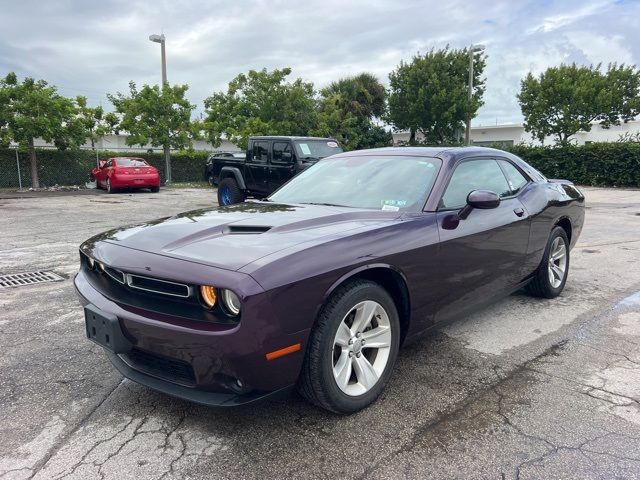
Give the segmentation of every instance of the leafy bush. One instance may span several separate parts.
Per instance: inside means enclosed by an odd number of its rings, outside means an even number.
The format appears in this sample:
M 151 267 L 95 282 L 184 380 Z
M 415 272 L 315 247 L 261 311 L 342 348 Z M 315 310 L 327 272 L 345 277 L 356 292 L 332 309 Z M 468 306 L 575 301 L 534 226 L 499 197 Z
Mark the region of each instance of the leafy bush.
M 558 147 L 544 147 L 517 145 L 507 149 L 536 168 L 549 178 L 561 178 L 570 180 L 579 185 L 627 187 L 640 187 L 640 143 L 626 142 L 594 143 L 578 146 L 573 145 Z
M 37 149 L 38 165 L 41 186 L 84 184 L 89 180 L 90 170 L 96 166 L 96 152 L 92 150 L 67 150 L 63 151 L 47 149 Z M 201 151 L 173 152 L 171 156 L 173 175 L 173 182 L 190 182 L 203 180 L 205 162 L 209 153 Z M 0 188 L 15 188 L 19 186 L 16 162 L 16 154 L 14 149 L 0 149 Z M 149 163 L 158 169 L 164 184 L 165 178 L 165 163 L 163 153 L 129 152 L 98 151 L 100 160 L 118 156 L 129 156 L 143 158 Z M 23 189 L 31 186 L 31 180 L 28 155 L 26 151 L 18 150 Z
M 594 143 L 581 146 L 545 147 L 519 145 L 508 147 L 509 151 L 519 156 L 538 169 L 549 178 L 564 178 L 581 185 L 629 187 L 640 187 L 640 142 L 617 142 L 615 143 Z M 83 184 L 89 179 L 89 173 L 96 164 L 96 152 L 91 150 L 69 150 L 63 151 L 44 149 L 38 149 L 40 179 L 42 184 L 48 186 L 58 184 L 62 185 Z M 178 182 L 195 182 L 203 180 L 204 168 L 208 153 L 200 151 L 172 153 L 173 181 Z M 0 188 L 18 188 L 15 149 L 0 149 Z M 163 153 L 129 152 L 115 152 L 99 151 L 99 158 L 104 159 L 116 156 L 133 156 L 143 158 L 158 169 L 164 182 L 165 165 Z M 23 187 L 27 188 L 31 186 L 29 163 L 26 151 L 19 151 L 20 167 Z

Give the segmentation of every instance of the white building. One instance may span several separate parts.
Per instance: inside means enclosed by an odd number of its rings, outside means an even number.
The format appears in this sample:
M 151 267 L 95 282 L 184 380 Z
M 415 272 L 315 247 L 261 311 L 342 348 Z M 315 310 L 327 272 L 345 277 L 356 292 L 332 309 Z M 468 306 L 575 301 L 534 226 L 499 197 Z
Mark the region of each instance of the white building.
M 156 152 L 163 152 L 162 147 L 153 147 L 149 145 L 142 147 L 138 145 L 130 146 L 126 145 L 127 134 L 120 134 L 118 135 L 107 135 L 98 140 L 95 144 L 95 148 L 98 150 L 123 151 L 132 152 L 146 152 L 149 150 Z M 208 142 L 201 140 L 192 141 L 194 150 L 215 152 L 222 151 L 240 151 L 239 147 L 225 139 L 223 139 L 220 146 L 215 148 Z M 34 143 L 36 147 L 45 148 L 51 148 L 55 146 L 40 139 L 36 139 Z M 92 148 L 90 141 L 88 141 L 80 148 L 87 149 Z
M 470 136 L 473 144 L 479 146 L 526 144 L 540 145 L 541 143 L 525 130 L 522 124 L 504 124 L 500 125 L 471 126 Z M 581 131 L 569 138 L 578 145 L 594 142 L 615 142 L 622 136 L 626 134 L 638 134 L 640 130 L 640 120 L 635 120 L 605 129 L 598 124 L 594 124 L 589 132 Z M 393 133 L 394 144 L 403 143 L 408 143 L 409 137 L 409 132 Z M 545 145 L 553 145 L 556 140 L 552 137 L 547 137 L 544 142 Z

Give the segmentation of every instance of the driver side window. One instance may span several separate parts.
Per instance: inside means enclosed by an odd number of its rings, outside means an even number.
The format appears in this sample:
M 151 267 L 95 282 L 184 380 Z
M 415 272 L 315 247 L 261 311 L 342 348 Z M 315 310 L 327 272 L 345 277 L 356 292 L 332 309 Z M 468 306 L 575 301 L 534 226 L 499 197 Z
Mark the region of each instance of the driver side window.
M 447 209 L 462 208 L 466 203 L 467 197 L 470 192 L 476 190 L 489 190 L 498 194 L 501 198 L 506 197 L 511 195 L 510 188 L 504 175 L 501 169 L 496 161 L 491 159 L 477 160 L 465 161 L 457 166 L 450 180 L 446 190 L 441 200 L 440 205 L 440 209 Z

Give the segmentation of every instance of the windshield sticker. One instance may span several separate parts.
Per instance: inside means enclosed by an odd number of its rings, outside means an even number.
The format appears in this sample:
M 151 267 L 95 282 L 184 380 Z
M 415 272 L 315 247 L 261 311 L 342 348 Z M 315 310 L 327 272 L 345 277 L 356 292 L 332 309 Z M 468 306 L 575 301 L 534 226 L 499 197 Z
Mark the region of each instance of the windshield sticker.
M 327 146 L 331 148 L 337 148 L 338 146 L 338 144 L 336 142 L 330 141 L 328 143 L 327 141 Z
M 399 211 L 400 207 L 396 206 L 389 205 L 385 204 L 382 208 L 382 211 L 392 211 L 396 212 Z
M 308 145 L 304 143 L 300 143 L 299 146 L 301 150 L 304 155 L 310 155 L 311 153 L 311 152 Z
M 381 202 L 383 206 L 407 207 L 407 200 L 382 200 Z

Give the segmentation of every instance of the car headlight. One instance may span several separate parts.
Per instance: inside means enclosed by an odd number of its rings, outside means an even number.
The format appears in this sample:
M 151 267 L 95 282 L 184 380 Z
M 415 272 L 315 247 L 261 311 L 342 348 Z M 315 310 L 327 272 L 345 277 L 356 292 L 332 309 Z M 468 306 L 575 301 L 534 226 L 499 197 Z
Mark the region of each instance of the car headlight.
M 232 291 L 224 288 L 221 292 L 221 299 L 225 309 L 231 316 L 236 316 L 240 314 L 241 306 L 241 302 L 239 297 Z
M 216 303 L 217 299 L 217 295 L 215 287 L 204 285 L 200 287 L 200 292 L 201 298 L 204 304 L 210 309 L 214 307 Z

